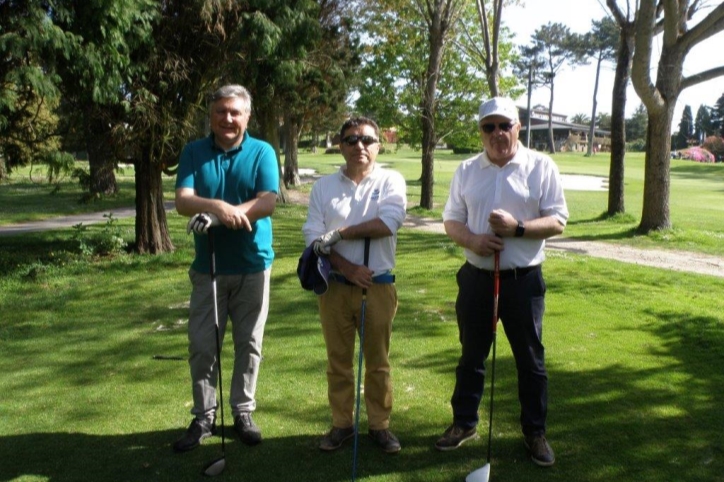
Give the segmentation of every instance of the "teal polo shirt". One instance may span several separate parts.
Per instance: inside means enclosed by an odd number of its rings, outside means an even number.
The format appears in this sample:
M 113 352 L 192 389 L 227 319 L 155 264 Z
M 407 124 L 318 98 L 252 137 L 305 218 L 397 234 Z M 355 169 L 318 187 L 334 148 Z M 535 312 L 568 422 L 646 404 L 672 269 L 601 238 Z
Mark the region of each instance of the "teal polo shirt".
M 254 138 L 245 133 L 242 142 L 238 147 L 225 152 L 214 143 L 213 135 L 188 143 L 184 148 L 179 161 L 176 183 L 176 188 L 192 188 L 201 197 L 223 200 L 232 205 L 238 205 L 255 198 L 258 193 L 268 191 L 277 193 L 279 184 L 279 176 L 276 156 L 273 149 L 268 143 Z M 214 242 L 217 274 L 226 275 L 251 274 L 266 270 L 271 266 L 274 256 L 272 245 L 272 226 L 271 217 L 265 217 L 252 223 L 252 231 L 227 229 L 224 225 L 214 228 Z M 190 267 L 201 273 L 210 273 L 210 261 L 207 235 L 195 235 L 195 259 Z

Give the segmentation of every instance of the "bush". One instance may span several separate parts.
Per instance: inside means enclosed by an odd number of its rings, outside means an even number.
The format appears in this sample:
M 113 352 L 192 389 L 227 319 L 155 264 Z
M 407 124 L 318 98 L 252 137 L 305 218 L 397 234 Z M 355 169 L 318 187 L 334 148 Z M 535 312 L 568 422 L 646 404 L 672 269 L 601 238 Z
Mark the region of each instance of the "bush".
M 699 147 L 692 147 L 678 151 L 681 159 L 690 160 L 697 162 L 707 163 L 711 163 L 715 162 L 715 158 L 713 154 L 706 149 Z
M 74 225 L 73 239 L 78 243 L 78 248 L 81 255 L 88 256 L 94 255 L 105 256 L 124 252 L 127 244 L 123 237 L 123 230 L 115 224 L 118 220 L 114 218 L 112 213 L 102 215 L 107 220 L 101 231 L 94 234 L 90 234 L 87 227 L 81 223 Z
M 626 143 L 626 152 L 645 152 L 646 147 L 646 143 L 645 139 L 637 139 Z
M 714 136 L 709 136 L 704 141 L 702 147 L 706 149 L 712 153 L 716 158 L 721 158 L 724 154 L 724 140 L 722 137 Z

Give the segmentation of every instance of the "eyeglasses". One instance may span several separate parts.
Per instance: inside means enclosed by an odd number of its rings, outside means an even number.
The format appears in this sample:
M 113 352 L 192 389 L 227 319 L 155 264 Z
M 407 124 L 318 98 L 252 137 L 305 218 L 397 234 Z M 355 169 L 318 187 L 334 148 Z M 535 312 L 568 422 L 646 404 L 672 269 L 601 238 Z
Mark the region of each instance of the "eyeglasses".
M 482 131 L 488 134 L 493 133 L 497 127 L 504 132 L 508 132 L 514 127 L 515 123 L 510 122 L 501 123 L 497 124 L 491 123 L 482 124 L 480 127 Z
M 371 136 L 365 136 L 351 135 L 342 139 L 342 142 L 350 146 L 355 146 L 361 141 L 364 146 L 368 146 L 377 143 L 379 140 Z

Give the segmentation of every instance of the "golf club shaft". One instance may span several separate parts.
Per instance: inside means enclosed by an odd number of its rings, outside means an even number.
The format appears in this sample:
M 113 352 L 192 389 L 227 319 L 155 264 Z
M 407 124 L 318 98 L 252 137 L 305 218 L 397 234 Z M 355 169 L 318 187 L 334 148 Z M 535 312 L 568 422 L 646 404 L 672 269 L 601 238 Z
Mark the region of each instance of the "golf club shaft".
M 366 309 L 367 288 L 362 288 L 362 299 L 360 317 L 360 342 L 358 360 L 357 386 L 355 418 L 354 435 L 353 463 L 351 480 L 354 482 L 356 477 L 358 445 L 358 436 L 360 409 L 361 383 L 363 359 L 364 336 Z M 370 238 L 365 238 L 364 255 L 364 265 L 368 267 L 369 261 Z
M 213 228 L 208 229 L 208 235 L 210 258 L 210 270 L 212 289 L 214 315 L 217 358 L 216 360 L 218 373 L 219 395 L 219 409 L 221 417 L 222 453 L 225 454 L 224 412 L 223 407 L 223 382 L 221 362 L 221 347 L 218 308 L 217 293 L 216 274 L 215 251 L 214 247 Z
M 492 434 L 493 412 L 494 390 L 497 335 L 498 313 L 498 307 L 500 287 L 500 255 L 499 251 L 495 251 L 494 258 L 493 302 L 492 337 L 493 350 L 491 368 L 490 408 L 489 413 L 489 429 L 487 453 L 487 462 L 490 463 L 491 456 Z

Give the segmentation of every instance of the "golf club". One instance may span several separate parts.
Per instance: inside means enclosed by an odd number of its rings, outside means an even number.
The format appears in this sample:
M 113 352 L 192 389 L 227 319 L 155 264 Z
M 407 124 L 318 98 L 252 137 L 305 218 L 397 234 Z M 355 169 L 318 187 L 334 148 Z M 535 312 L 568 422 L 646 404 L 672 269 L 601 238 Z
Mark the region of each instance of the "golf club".
M 495 250 L 494 259 L 493 315 L 492 325 L 493 355 L 492 353 L 491 374 L 490 403 L 489 418 L 489 428 L 487 454 L 487 463 L 482 467 L 470 473 L 466 478 L 466 482 L 488 482 L 490 474 L 491 446 L 492 440 L 493 407 L 495 374 L 496 344 L 498 317 L 498 304 L 500 288 L 500 252 Z
M 363 287 L 362 294 L 362 299 L 360 321 L 360 341 L 358 361 L 357 388 L 354 433 L 354 446 L 353 453 L 352 482 L 355 481 L 357 465 L 359 419 L 360 411 L 361 382 L 363 358 L 364 334 L 367 289 Z M 369 260 L 370 238 L 365 238 L 364 255 L 364 265 L 368 266 Z
M 225 468 L 225 443 L 223 399 L 220 337 L 217 294 L 215 258 L 215 253 L 213 241 L 213 229 L 208 229 L 208 236 L 210 259 L 210 270 L 212 289 L 214 313 L 216 346 L 217 356 L 216 361 L 218 372 L 219 398 L 219 410 L 221 414 L 222 457 L 214 460 L 206 465 L 203 471 L 203 475 L 210 476 L 216 476 L 222 473 Z

